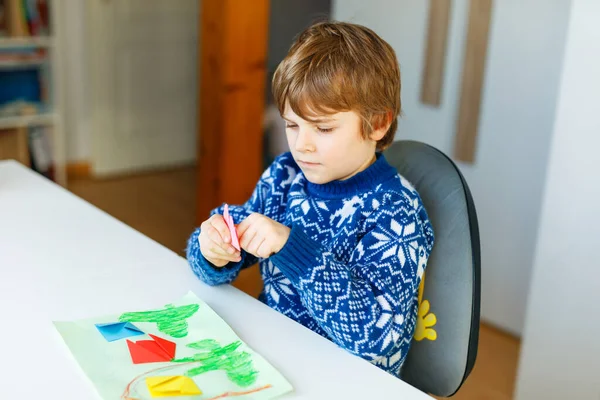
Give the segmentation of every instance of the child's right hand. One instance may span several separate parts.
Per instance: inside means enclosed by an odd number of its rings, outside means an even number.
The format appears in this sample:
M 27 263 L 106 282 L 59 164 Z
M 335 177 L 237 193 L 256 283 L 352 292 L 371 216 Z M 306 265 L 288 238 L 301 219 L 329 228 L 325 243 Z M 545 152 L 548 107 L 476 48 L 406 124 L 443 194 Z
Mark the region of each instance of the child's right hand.
M 239 262 L 241 258 L 240 252 L 235 249 L 231 244 L 230 231 L 222 215 L 216 214 L 201 224 L 201 231 L 199 237 L 200 250 L 203 256 L 210 262 L 217 267 L 222 267 L 226 265 L 231 261 L 235 262 Z

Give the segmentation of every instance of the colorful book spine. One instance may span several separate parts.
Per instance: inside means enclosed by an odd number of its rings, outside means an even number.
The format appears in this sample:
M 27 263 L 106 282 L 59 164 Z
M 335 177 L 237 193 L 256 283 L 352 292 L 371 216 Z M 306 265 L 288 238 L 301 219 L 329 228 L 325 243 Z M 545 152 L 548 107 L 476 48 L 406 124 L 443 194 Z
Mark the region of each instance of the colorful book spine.
M 27 8 L 24 0 L 21 0 L 19 5 L 20 10 L 19 17 L 22 21 L 20 22 L 23 26 L 25 31 L 23 36 L 30 36 L 31 32 L 29 28 L 27 17 Z
M 30 33 L 34 36 L 37 36 L 41 34 L 41 22 L 38 11 L 37 6 L 37 0 L 22 0 L 26 11 L 26 17 Z
M 36 0 L 36 6 L 37 14 L 39 17 L 40 24 L 39 35 L 50 35 L 50 26 L 49 13 L 48 6 L 49 0 Z
M 15 37 L 19 37 L 28 36 L 28 29 L 27 24 L 25 18 L 23 14 L 23 10 L 21 0 L 6 0 L 5 6 L 6 6 L 7 25 L 10 36 Z
M 0 37 L 4 33 L 10 36 L 15 37 L 40 36 L 49 35 L 49 21 L 48 4 L 47 0 L 0 0 Z
M 7 13 L 7 10 L 6 5 L 4 0 L 0 0 L 0 37 L 3 37 L 8 35 Z

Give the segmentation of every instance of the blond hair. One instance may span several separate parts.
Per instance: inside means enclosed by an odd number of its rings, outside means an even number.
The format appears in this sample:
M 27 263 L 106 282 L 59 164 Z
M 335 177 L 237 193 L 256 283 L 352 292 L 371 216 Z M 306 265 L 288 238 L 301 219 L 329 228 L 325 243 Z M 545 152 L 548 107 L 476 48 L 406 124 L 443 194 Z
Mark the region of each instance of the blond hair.
M 377 150 L 384 150 L 393 142 L 401 107 L 400 91 L 401 87 L 399 65 L 393 48 L 370 29 L 360 25 L 341 22 L 320 22 L 309 27 L 298 36 L 284 59 L 279 65 L 273 77 L 272 88 L 274 100 L 282 116 L 287 102 L 295 113 L 305 120 L 312 121 L 316 115 L 348 111 L 358 112 L 362 119 L 362 136 L 367 139 L 374 130 L 387 123 L 391 124 L 384 137 L 377 142 Z

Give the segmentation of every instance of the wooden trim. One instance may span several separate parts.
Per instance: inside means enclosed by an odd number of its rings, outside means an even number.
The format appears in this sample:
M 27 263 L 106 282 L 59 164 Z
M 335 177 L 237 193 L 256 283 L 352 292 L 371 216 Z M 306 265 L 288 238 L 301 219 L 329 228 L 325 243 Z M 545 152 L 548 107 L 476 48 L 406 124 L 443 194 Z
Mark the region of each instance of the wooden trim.
M 489 30 L 492 10 L 492 0 L 470 0 L 469 22 L 468 26 L 467 43 L 464 60 L 459 115 L 455 140 L 454 156 L 457 160 L 474 163 L 480 111 L 481 94 L 484 82 L 485 68 Z
M 200 109 L 198 148 L 197 223 L 202 222 L 208 217 L 210 210 L 225 202 L 242 205 L 250 197 L 263 169 L 262 160 L 263 122 L 269 16 L 269 0 L 203 0 L 201 4 L 199 64 L 200 72 L 199 93 Z
M 430 4 L 428 25 L 427 42 L 421 91 L 421 99 L 422 103 L 437 106 L 441 105 L 441 96 L 443 85 L 444 74 L 450 11 L 451 5 L 451 0 L 431 0 Z
M 91 164 L 87 161 L 80 161 L 67 164 L 66 169 L 67 180 L 76 179 L 86 179 L 91 177 Z

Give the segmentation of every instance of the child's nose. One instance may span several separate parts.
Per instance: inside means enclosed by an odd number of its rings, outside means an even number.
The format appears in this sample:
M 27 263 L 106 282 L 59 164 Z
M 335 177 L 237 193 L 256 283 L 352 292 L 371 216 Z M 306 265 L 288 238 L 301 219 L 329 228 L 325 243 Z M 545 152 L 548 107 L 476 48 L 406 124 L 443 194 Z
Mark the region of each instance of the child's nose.
M 306 129 L 299 129 L 298 135 L 296 139 L 295 145 L 295 149 L 300 152 L 311 152 L 315 150 L 314 142 L 313 142 L 310 130 Z

